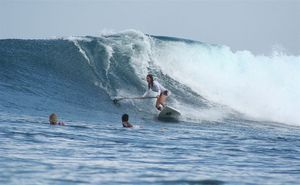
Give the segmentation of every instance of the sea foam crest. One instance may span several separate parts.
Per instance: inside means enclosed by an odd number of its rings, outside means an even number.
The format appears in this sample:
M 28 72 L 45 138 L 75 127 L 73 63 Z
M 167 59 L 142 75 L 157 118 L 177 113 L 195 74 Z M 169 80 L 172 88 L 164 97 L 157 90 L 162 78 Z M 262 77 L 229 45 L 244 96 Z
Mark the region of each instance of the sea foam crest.
M 259 120 L 281 122 L 296 125 L 300 125 L 300 115 L 298 111 L 300 103 L 300 56 L 290 56 L 282 53 L 271 56 L 255 55 L 248 51 L 242 51 L 232 52 L 228 46 L 215 46 L 199 44 L 190 44 L 182 42 L 159 42 L 154 52 L 156 64 L 161 68 L 163 72 L 182 83 L 188 86 L 199 94 L 214 102 L 228 106 L 246 115 Z

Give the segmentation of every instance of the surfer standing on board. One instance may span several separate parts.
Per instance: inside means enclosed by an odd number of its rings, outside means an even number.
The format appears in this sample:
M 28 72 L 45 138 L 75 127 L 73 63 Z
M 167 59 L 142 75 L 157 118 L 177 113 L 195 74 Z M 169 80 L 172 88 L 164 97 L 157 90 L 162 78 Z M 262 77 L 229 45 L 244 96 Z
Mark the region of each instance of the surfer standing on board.
M 150 95 L 151 90 L 155 92 L 158 92 L 156 103 L 156 107 L 160 112 L 162 109 L 162 107 L 165 107 L 165 103 L 167 98 L 169 95 L 169 93 L 167 89 L 161 85 L 158 81 L 154 80 L 153 79 L 153 75 L 149 74 L 146 77 L 146 78 L 148 85 L 148 89 L 144 94 L 142 97 L 146 97 Z

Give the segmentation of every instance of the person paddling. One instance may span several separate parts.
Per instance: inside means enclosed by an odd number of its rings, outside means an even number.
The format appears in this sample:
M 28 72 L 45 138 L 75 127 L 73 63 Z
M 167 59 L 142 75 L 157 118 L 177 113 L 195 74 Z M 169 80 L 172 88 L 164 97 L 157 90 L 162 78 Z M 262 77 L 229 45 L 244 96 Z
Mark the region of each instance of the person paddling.
M 168 90 L 157 81 L 153 79 L 153 75 L 152 74 L 148 74 L 146 77 L 147 82 L 148 84 L 148 88 L 147 90 L 142 97 L 146 97 L 149 96 L 151 91 L 157 92 L 158 93 L 156 103 L 156 105 L 155 105 L 158 110 L 161 111 L 164 106 L 165 108 L 165 103 L 167 98 L 169 95 L 170 94 Z

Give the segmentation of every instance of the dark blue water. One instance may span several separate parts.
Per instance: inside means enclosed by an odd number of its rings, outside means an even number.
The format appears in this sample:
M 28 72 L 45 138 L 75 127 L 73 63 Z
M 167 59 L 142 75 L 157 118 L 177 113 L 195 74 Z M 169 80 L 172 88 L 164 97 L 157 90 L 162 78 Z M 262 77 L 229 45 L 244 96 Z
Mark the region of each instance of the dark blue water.
M 91 37 L 51 40 L 0 40 L 0 184 L 202 184 L 206 185 L 235 184 L 298 184 L 300 177 L 300 127 L 294 122 L 264 121 L 253 118 L 242 111 L 206 98 L 193 87 L 165 73 L 164 69 L 157 62 L 153 53 L 156 47 L 165 42 L 193 45 L 198 43 L 182 40 L 147 36 L 139 33 L 128 33 L 96 38 Z M 144 76 L 149 72 L 153 73 L 172 93 L 168 103 L 183 112 L 179 122 L 162 122 L 157 120 L 153 100 L 125 100 L 116 105 L 111 100 L 116 96 L 141 96 L 147 88 Z M 61 121 L 65 122 L 66 126 L 52 126 L 48 124 L 48 117 L 52 112 L 56 113 Z M 122 128 L 120 116 L 124 113 L 128 113 L 134 129 Z

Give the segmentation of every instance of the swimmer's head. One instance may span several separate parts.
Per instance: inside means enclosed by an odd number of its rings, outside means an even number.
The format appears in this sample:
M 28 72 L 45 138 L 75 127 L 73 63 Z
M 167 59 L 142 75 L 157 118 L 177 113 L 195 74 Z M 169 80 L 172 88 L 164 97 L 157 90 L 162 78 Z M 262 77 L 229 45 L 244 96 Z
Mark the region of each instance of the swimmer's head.
M 129 118 L 128 114 L 123 114 L 122 117 L 122 122 L 127 122 Z
M 50 124 L 56 124 L 57 122 L 57 117 L 55 113 L 53 113 L 49 116 L 49 120 Z

